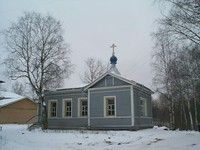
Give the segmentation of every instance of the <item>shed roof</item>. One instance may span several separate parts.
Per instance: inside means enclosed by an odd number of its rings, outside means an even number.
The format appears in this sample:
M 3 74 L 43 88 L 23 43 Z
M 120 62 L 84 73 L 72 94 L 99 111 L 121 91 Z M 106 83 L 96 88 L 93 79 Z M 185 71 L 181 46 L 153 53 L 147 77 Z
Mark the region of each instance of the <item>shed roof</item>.
M 14 93 L 2 91 L 0 91 L 0 107 L 3 107 L 16 102 L 24 99 L 25 98 L 27 97 L 21 96 L 19 95 Z M 30 100 L 32 101 L 31 98 Z

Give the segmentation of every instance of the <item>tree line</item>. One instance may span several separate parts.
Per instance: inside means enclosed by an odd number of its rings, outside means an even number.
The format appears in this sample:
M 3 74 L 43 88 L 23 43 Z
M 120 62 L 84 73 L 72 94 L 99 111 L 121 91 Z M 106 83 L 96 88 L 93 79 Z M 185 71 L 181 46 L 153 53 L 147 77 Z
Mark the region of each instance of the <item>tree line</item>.
M 155 75 L 153 80 L 156 90 L 159 94 L 158 100 L 153 101 L 154 113 L 154 118 L 157 123 L 162 124 L 167 124 L 170 128 L 175 129 L 177 128 L 182 129 L 186 129 L 193 130 L 197 129 L 200 122 L 200 53 L 200 0 L 162 0 L 158 2 L 167 6 L 170 7 L 168 12 L 161 18 L 157 20 L 158 25 L 158 29 L 152 35 L 154 41 L 153 64 L 153 68 Z

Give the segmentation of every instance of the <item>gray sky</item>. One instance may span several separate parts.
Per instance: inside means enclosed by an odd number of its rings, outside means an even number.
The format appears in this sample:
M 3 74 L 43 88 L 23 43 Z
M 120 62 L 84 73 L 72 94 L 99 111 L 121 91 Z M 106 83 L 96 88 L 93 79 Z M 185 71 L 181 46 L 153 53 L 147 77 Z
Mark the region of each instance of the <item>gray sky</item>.
M 36 11 L 44 14 L 48 13 L 62 22 L 65 33 L 65 41 L 69 44 L 72 51 L 71 59 L 73 64 L 75 64 L 75 72 L 65 83 L 65 87 L 75 86 L 82 84 L 79 77 L 84 70 L 84 61 L 89 57 L 93 57 L 98 58 L 106 62 L 108 62 L 112 53 L 111 44 L 115 43 L 117 47 L 115 50 L 115 54 L 118 58 L 117 67 L 120 72 L 123 76 L 145 85 L 150 88 L 152 88 L 152 79 L 153 75 L 151 67 L 151 55 L 153 47 L 153 42 L 150 35 L 152 31 L 156 30 L 154 20 L 161 16 L 158 6 L 153 4 L 153 0 L 0 0 L 0 30 L 7 28 L 10 24 L 11 21 L 16 21 L 19 16 L 23 15 L 23 11 Z M 3 47 L 2 44 L 0 46 L 0 54 L 4 57 Z M 0 79 L 4 78 L 2 74 L 2 66 L 0 72 Z M 0 43 L 4 42 L 0 36 Z

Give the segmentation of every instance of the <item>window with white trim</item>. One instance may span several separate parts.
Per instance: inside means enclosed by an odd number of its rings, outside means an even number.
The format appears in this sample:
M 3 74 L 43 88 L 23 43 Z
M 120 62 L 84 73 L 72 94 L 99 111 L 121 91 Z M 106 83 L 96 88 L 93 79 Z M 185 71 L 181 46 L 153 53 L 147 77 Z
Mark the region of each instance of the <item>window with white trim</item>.
M 116 116 L 116 97 L 114 96 L 110 96 L 108 97 L 104 97 L 104 116 L 109 117 Z
M 57 117 L 57 101 L 56 100 L 52 100 L 50 101 L 49 102 L 49 116 L 52 117 Z
M 70 99 L 64 99 L 63 102 L 63 108 L 64 106 L 63 111 L 63 117 L 71 117 L 72 115 L 72 100 Z
M 88 113 L 88 102 L 86 98 L 80 98 L 79 101 L 79 116 L 82 117 L 87 117 Z
M 146 98 L 140 97 L 140 104 L 141 112 L 141 116 L 146 117 L 147 115 L 147 102 Z

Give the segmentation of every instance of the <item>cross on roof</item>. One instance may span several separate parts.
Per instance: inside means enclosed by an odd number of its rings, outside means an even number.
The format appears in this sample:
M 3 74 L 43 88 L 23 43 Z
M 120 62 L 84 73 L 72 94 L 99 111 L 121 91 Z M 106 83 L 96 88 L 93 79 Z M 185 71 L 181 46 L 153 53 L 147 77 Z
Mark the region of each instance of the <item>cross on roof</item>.
M 113 50 L 113 54 L 112 52 L 113 56 L 115 54 L 114 49 L 116 47 L 118 47 L 114 44 L 113 44 L 110 46 Z

